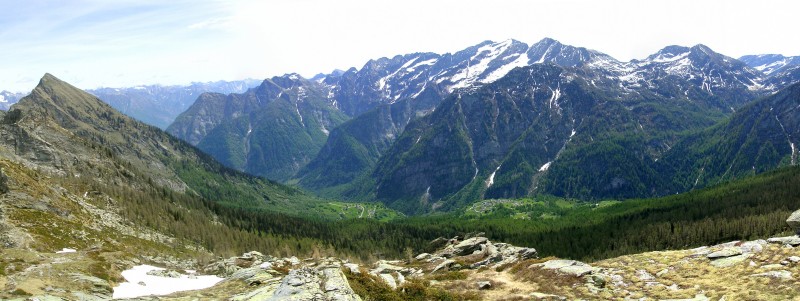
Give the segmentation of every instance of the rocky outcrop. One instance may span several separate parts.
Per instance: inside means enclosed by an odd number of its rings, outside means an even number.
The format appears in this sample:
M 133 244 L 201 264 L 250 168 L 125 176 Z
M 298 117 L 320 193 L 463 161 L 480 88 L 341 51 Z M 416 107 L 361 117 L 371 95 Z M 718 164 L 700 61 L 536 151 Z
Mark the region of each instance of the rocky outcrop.
M 492 243 L 488 238 L 478 236 L 459 241 L 458 237 L 448 240 L 442 249 L 432 254 L 423 253 L 417 256 L 417 260 L 429 262 L 438 262 L 442 260 L 468 256 L 479 256 L 479 260 L 469 265 L 469 269 L 476 269 L 487 266 L 494 268 L 504 265 L 509 264 L 528 259 L 537 258 L 538 252 L 533 248 L 519 247 L 504 243 Z M 437 239 L 434 243 L 440 243 L 441 240 Z M 440 270 L 435 268 L 434 270 Z
M 315 268 L 311 267 L 306 267 L 299 269 L 292 270 L 283 280 L 269 300 L 326 300 L 349 301 L 362 300 L 350 287 L 348 282 L 341 270 L 340 264 L 330 263 L 321 265 Z

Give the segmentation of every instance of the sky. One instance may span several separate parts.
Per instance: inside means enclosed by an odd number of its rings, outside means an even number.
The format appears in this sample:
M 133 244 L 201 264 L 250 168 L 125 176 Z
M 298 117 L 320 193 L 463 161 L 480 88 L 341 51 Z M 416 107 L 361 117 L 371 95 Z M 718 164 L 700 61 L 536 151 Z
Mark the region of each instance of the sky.
M 800 55 L 800 40 L 794 34 L 800 1 L 790 0 L 762 1 L 642 0 L 504 0 L 482 1 L 452 0 L 411 0 L 395 1 L 373 0 L 88 0 L 53 1 L 37 0 L 0 0 L 0 90 L 23 92 L 33 89 L 43 74 L 48 72 L 80 88 L 125 87 L 148 84 L 170 85 L 221 80 L 260 79 L 295 72 L 307 77 L 337 69 L 361 68 L 368 60 L 415 52 L 455 52 L 486 40 L 501 41 L 512 38 L 530 44 L 549 36 L 565 44 L 598 50 L 623 61 L 644 58 L 668 45 L 692 46 L 701 43 L 732 58 L 748 54 L 776 53 L 791 56 Z

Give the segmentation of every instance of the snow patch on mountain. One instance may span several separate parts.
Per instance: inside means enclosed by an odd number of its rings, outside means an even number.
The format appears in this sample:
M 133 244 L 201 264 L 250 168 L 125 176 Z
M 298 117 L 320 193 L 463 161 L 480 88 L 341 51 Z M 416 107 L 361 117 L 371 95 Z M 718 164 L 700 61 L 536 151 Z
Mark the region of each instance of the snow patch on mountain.
M 511 44 L 512 40 L 508 40 L 503 42 L 487 45 L 482 47 L 477 50 L 476 54 L 469 59 L 467 67 L 450 78 L 450 82 L 456 83 L 450 87 L 450 91 L 460 88 L 466 87 L 478 81 L 479 77 L 485 73 L 490 63 L 499 57 Z M 476 61 L 478 62 L 473 65 L 471 64 Z
M 504 65 L 492 72 L 479 82 L 486 83 L 490 83 L 495 81 L 501 78 L 507 74 L 515 68 L 527 66 L 530 59 L 527 53 L 517 55 L 517 59 L 508 64 Z

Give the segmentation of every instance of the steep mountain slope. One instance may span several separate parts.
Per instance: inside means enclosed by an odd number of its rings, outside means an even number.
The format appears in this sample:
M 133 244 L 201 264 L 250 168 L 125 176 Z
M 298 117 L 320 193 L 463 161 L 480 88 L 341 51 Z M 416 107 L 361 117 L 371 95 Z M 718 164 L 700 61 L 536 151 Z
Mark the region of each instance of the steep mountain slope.
M 610 90 L 606 88 L 620 85 L 616 78 L 602 81 L 585 69 L 575 69 L 546 64 L 517 69 L 502 79 L 473 91 L 458 91 L 440 104 L 433 113 L 409 124 L 403 133 L 381 159 L 371 174 L 375 179 L 374 196 L 393 207 L 409 212 L 418 212 L 424 208 L 453 208 L 480 197 L 518 197 L 541 192 L 574 197 L 624 197 L 650 193 L 649 184 L 657 180 L 657 176 L 649 165 L 676 141 L 678 132 L 711 125 L 715 122 L 714 114 L 700 115 L 703 109 L 683 99 L 673 99 Z
M 494 81 L 504 76 L 514 68 L 531 64 L 554 63 L 564 66 L 575 66 L 591 64 L 591 69 L 600 72 L 612 73 L 623 68 L 622 64 L 609 56 L 592 50 L 562 44 L 552 39 L 547 38 L 529 47 L 514 40 L 497 43 L 485 42 L 452 55 L 446 53 L 444 62 L 450 62 L 452 66 L 448 67 L 438 62 L 430 67 L 437 74 L 427 80 L 415 73 L 419 67 L 403 67 L 392 74 L 412 74 L 411 79 L 415 87 L 423 87 L 418 91 L 414 90 L 410 98 L 405 98 L 407 94 L 396 94 L 401 100 L 387 104 L 356 117 L 345 125 L 334 131 L 317 157 L 298 173 L 299 185 L 327 196 L 353 198 L 363 192 L 363 187 L 374 185 L 369 171 L 412 119 L 429 114 L 442 99 L 456 88 L 467 87 L 471 89 Z M 393 82 L 395 75 L 382 79 L 386 82 Z M 468 58 L 465 62 L 454 58 Z M 383 84 L 390 87 L 394 85 Z
M 108 103 L 122 113 L 151 125 L 164 129 L 181 113 L 185 111 L 197 98 L 201 94 L 207 92 L 214 92 L 226 94 L 233 93 L 242 93 L 253 87 L 257 86 L 261 81 L 248 79 L 239 81 L 222 81 L 202 83 L 195 83 L 185 86 L 180 85 L 170 86 L 151 85 L 126 88 L 101 88 L 86 91 Z
M 781 166 L 798 164 L 798 151 L 800 132 L 800 84 L 795 84 L 768 97 L 759 100 L 741 109 L 729 119 L 709 129 L 688 137 L 666 153 L 660 165 L 665 175 L 672 176 L 676 186 L 672 191 L 685 191 L 694 187 L 714 184 L 774 169 Z
M 186 112 L 182 113 L 167 130 L 175 136 L 194 144 L 229 167 L 284 182 L 315 156 L 324 143 L 330 131 L 348 118 L 328 102 L 328 88 L 315 82 L 306 80 L 296 75 L 287 75 L 266 80 L 258 87 L 243 94 L 203 94 Z
M 2 156 L 56 175 L 79 177 L 89 182 L 122 184 L 127 182 L 135 188 L 139 185 L 151 185 L 125 179 L 139 179 L 171 191 L 196 193 L 205 198 L 224 204 L 257 208 L 273 208 L 290 212 L 313 203 L 314 199 L 292 189 L 262 179 L 249 176 L 227 169 L 193 147 L 154 127 L 146 125 L 121 114 L 95 97 L 59 80 L 48 73 L 32 93 L 13 106 L 3 117 Z
M 635 118 L 648 119 L 645 123 L 655 123 L 655 127 L 647 127 L 647 136 L 666 136 L 656 140 L 635 138 L 622 142 L 623 148 L 638 148 L 637 152 L 644 152 L 655 158 L 675 142 L 674 131 L 701 128 L 729 113 L 749 100 L 767 92 L 762 83 L 764 75 L 736 60 L 714 52 L 702 45 L 691 47 L 669 46 L 641 61 L 620 62 L 607 55 L 591 50 L 565 45 L 551 39 L 545 39 L 528 48 L 524 54 L 514 54 L 516 64 L 507 64 L 495 70 L 495 74 L 504 74 L 514 68 L 531 64 L 552 63 L 560 66 L 582 70 L 570 76 L 582 78 L 594 89 L 606 96 L 611 96 L 626 100 L 626 106 L 642 116 L 622 117 L 628 120 Z M 372 166 L 365 162 L 377 162 L 386 150 L 385 146 L 398 136 L 398 131 L 375 133 L 372 137 L 385 137 L 377 140 L 361 134 L 365 128 L 379 130 L 384 128 L 373 115 L 389 110 L 378 110 L 355 118 L 349 122 L 354 125 L 341 130 L 358 129 L 358 133 L 338 133 L 330 138 L 318 157 L 298 174 L 299 184 L 304 187 L 330 196 L 350 198 L 364 196 L 365 186 L 375 187 L 374 174 L 366 170 Z M 360 168 L 359 172 L 338 173 L 326 178 L 319 177 L 324 171 L 333 170 L 342 162 L 349 162 Z M 392 118 L 384 114 L 382 120 L 391 120 L 394 124 L 390 129 L 403 129 L 410 120 L 402 118 Z M 445 79 L 437 95 L 444 95 L 461 85 Z M 476 90 L 490 82 L 476 75 L 466 90 Z M 331 155 L 340 153 L 347 154 L 369 154 L 368 159 L 360 160 L 344 159 Z M 433 110 L 431 106 L 421 106 L 416 115 L 424 115 Z M 391 105 L 399 107 L 390 111 L 404 111 L 409 105 L 401 102 Z M 427 103 L 437 103 L 432 93 L 427 93 Z M 542 167 L 538 165 L 523 168 L 529 170 L 528 175 Z M 494 196 L 509 196 L 509 191 L 488 194 Z M 523 151 L 511 155 L 517 159 L 526 156 Z M 502 187 L 505 180 L 516 181 L 500 177 L 498 187 Z M 487 118 L 492 112 L 470 118 Z M 585 164 L 582 159 L 576 158 L 575 164 Z M 555 91 L 558 87 L 558 83 L 547 88 Z M 592 122 L 607 123 L 602 117 Z M 570 149 L 566 149 L 565 155 L 576 154 Z M 516 187 L 516 193 L 521 193 L 523 187 Z M 616 112 L 608 112 L 609 116 L 620 114 Z M 678 116 L 686 117 L 682 121 Z

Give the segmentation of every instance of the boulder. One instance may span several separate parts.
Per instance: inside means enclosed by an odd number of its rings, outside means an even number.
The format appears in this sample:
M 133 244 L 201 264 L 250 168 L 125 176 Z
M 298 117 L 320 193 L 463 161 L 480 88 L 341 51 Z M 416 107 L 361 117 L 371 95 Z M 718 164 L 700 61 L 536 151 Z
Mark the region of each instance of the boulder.
M 798 211 L 793 212 L 790 216 L 786 221 L 789 226 L 793 228 L 796 234 L 800 235 L 800 210 L 796 210 Z
M 769 238 L 766 242 L 773 243 L 795 246 L 800 245 L 800 237 L 796 236 L 794 236 Z
M 455 251 L 455 255 L 459 256 L 463 256 L 472 254 L 476 251 L 481 250 L 483 245 L 487 244 L 490 241 L 485 237 L 474 237 L 465 240 L 459 243 L 454 246 Z
M 348 281 L 340 268 L 334 265 L 332 266 L 322 267 L 321 273 L 324 283 L 322 284 L 327 300 L 350 301 L 360 301 L 361 299 L 351 288 Z
M 791 273 L 791 272 L 784 270 L 780 270 L 778 271 L 771 271 L 763 273 L 755 274 L 751 275 L 751 277 L 765 277 L 782 280 L 792 280 L 794 279 Z
M 522 248 L 519 252 L 520 261 L 521 260 L 525 260 L 534 258 L 538 258 L 538 253 L 536 249 L 532 248 Z
M 654 281 L 655 279 L 655 277 L 647 271 L 645 270 L 637 270 L 636 273 L 637 277 L 642 281 Z
M 757 240 L 755 241 L 750 241 L 742 243 L 739 247 L 742 251 L 744 253 L 758 253 L 762 252 L 764 247 L 767 243 L 765 240 Z
M 712 259 L 722 258 L 740 255 L 742 254 L 742 249 L 737 247 L 728 247 L 719 251 L 713 252 L 707 255 L 707 258 Z
M 360 274 L 360 269 L 358 265 L 359 264 L 351 263 L 345 263 L 343 266 L 348 269 L 351 273 L 356 274 Z
M 399 272 L 403 270 L 404 268 L 391 264 L 386 261 L 381 260 L 381 261 L 376 262 L 375 266 L 377 267 L 371 271 L 375 274 L 379 274 L 386 273 Z
M 581 277 L 583 276 L 592 274 L 598 270 L 598 269 L 587 264 L 579 261 L 571 260 L 555 259 L 557 260 L 551 260 L 543 263 L 531 265 L 529 268 L 534 267 L 539 267 L 543 269 L 547 269 L 554 270 L 560 273 L 577 277 Z
M 460 264 L 456 263 L 453 259 L 448 259 L 436 266 L 432 271 L 432 273 L 434 273 L 441 270 L 449 271 L 450 270 L 457 270 L 460 266 Z
M 235 259 L 234 264 L 239 267 L 244 268 L 249 268 L 253 266 L 255 262 L 255 258 L 251 257 L 239 257 Z
M 395 289 L 397 288 L 397 284 L 394 278 L 391 274 L 380 274 L 379 277 L 388 285 L 393 289 Z
M 421 261 L 430 258 L 432 255 L 428 253 L 421 253 L 414 258 L 419 261 Z
M 752 256 L 752 254 L 741 254 L 733 256 L 727 257 L 722 257 L 711 261 L 711 265 L 718 268 L 722 268 L 729 267 L 735 265 L 744 261 Z
M 360 297 L 354 293 L 342 270 L 341 265 L 337 262 L 324 262 L 315 267 L 305 267 L 292 270 L 285 276 L 277 287 L 273 289 L 271 288 L 277 280 L 277 278 L 270 279 L 264 289 L 260 289 L 257 298 L 248 296 L 241 300 L 330 300 L 353 301 L 361 301 Z M 268 293 L 274 290 L 273 295 Z M 268 295 L 268 299 L 263 297 Z
M 172 270 L 160 269 L 155 269 L 157 270 L 152 270 L 147 272 L 146 274 L 148 275 L 160 277 L 175 278 L 180 278 L 181 274 L 176 271 Z
M 476 284 L 479 290 L 484 290 L 492 288 L 492 286 L 491 282 L 487 281 L 478 281 Z

